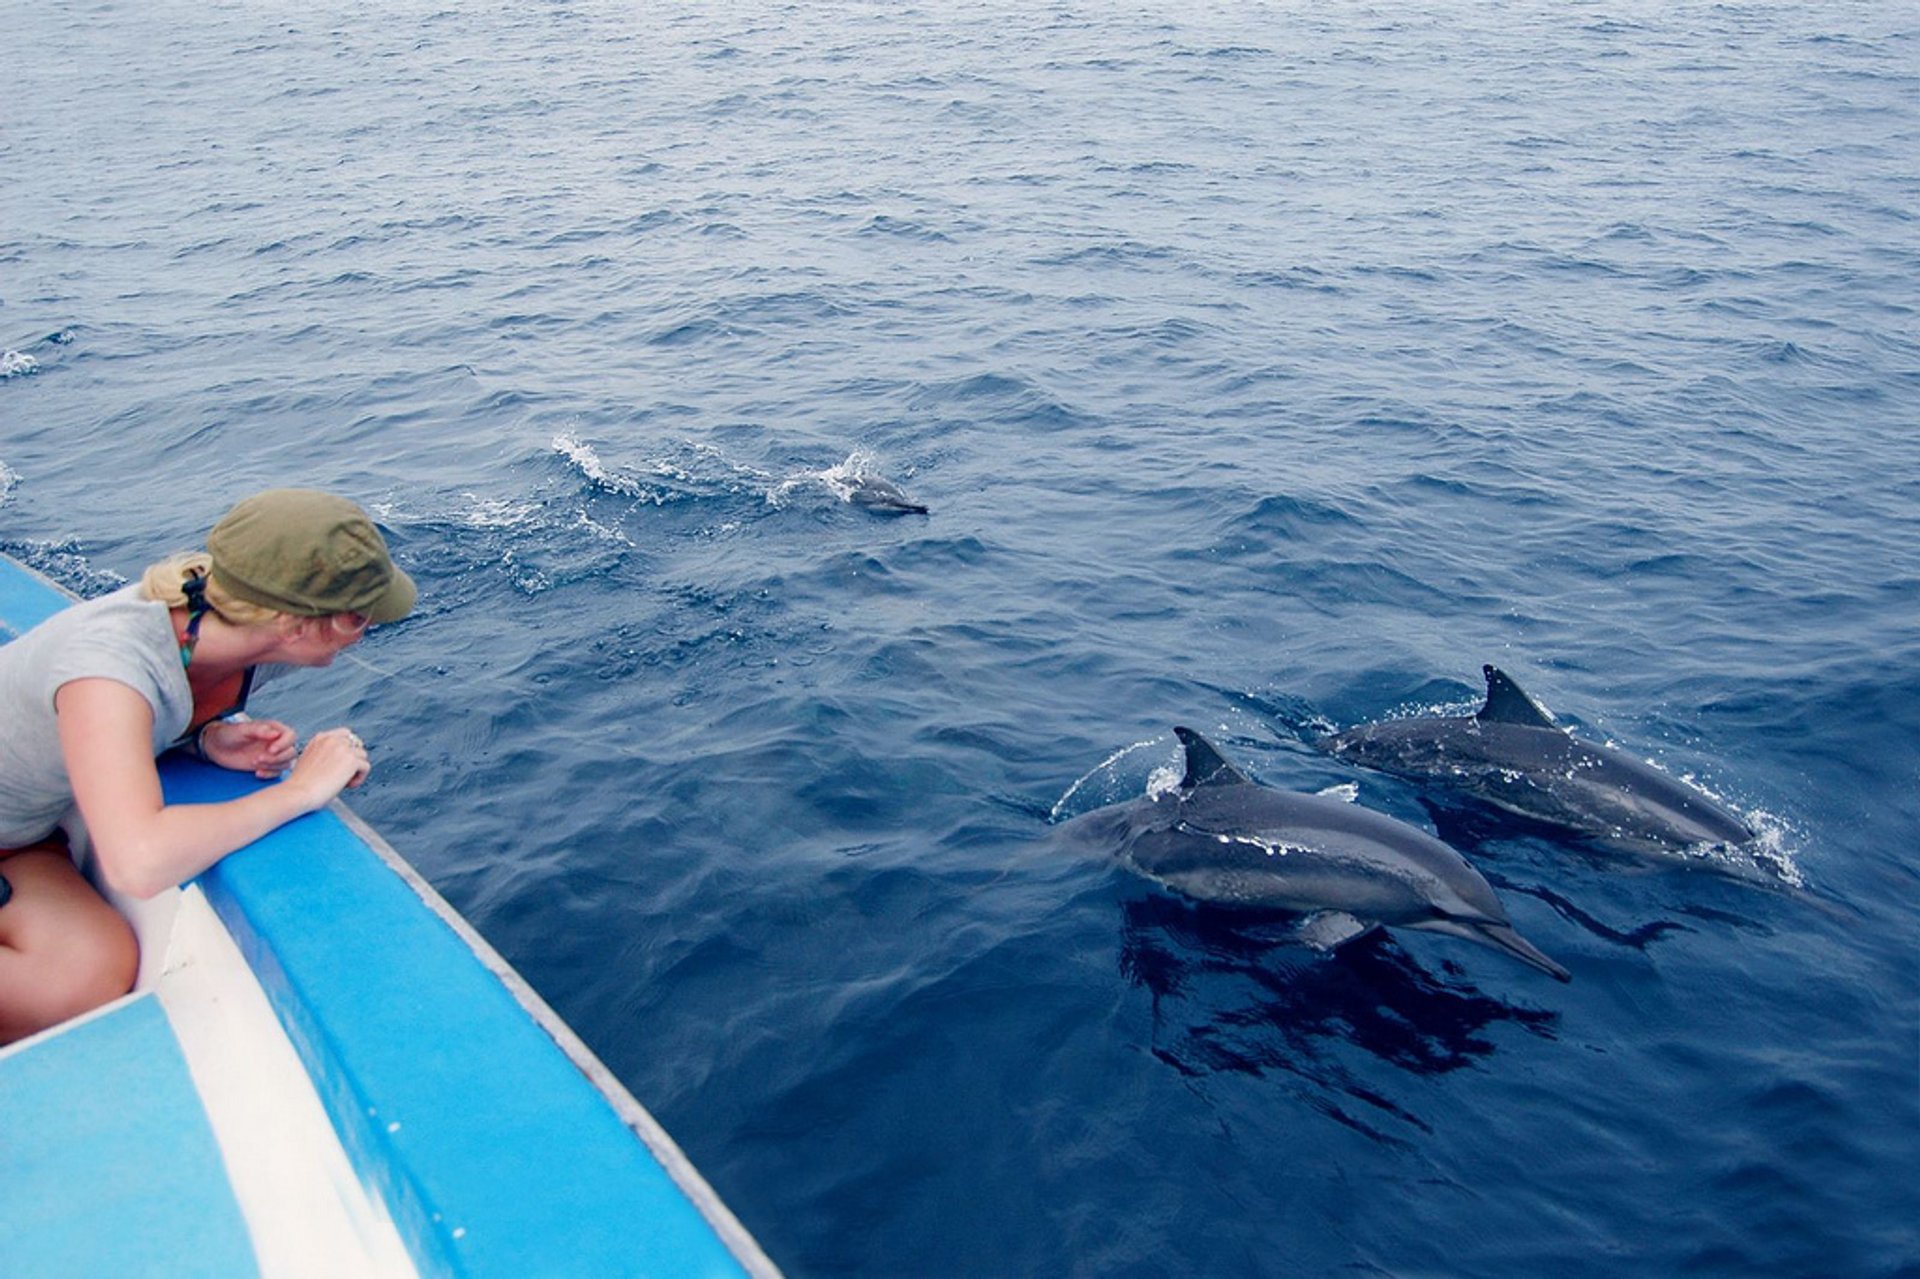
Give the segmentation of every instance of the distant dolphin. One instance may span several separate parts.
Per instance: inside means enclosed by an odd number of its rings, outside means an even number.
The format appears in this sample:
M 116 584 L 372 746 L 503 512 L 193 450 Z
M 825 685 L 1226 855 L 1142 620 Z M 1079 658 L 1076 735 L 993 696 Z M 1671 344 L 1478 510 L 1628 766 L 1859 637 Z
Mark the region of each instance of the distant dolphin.
M 1236 770 L 1199 733 L 1176 727 L 1186 755 L 1186 773 L 1178 786 L 1160 794 L 1096 810 L 1066 823 L 1069 838 L 1113 851 L 1130 868 L 1192 898 L 1238 907 L 1273 908 L 1305 913 L 1302 939 L 1329 949 L 1382 925 L 1444 933 L 1500 949 L 1564 982 L 1570 974 L 1516 933 L 1488 882 L 1453 849 L 1407 823 L 1335 798 L 1274 790 L 1254 783 Z
M 1601 841 L 1643 851 L 1670 851 L 1698 845 L 1739 845 L 1755 839 L 1756 833 L 1743 819 L 1695 787 L 1619 750 L 1590 745 L 1573 737 L 1504 673 L 1489 664 L 1483 668 L 1488 690 L 1485 705 L 1472 716 L 1407 718 L 1364 725 L 1322 739 L 1319 745 L 1341 759 L 1414 780 L 1453 786 L 1517 814 L 1573 830 Z
M 879 476 L 859 475 L 848 479 L 844 498 L 852 504 L 878 514 L 929 514 L 929 508 L 925 505 L 915 502 L 893 482 Z

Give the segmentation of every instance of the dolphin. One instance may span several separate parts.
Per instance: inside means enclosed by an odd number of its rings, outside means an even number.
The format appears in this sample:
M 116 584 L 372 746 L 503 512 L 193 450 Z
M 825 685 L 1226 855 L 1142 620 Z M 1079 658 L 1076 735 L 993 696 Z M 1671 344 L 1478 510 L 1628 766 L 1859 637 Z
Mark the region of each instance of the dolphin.
M 1505 673 L 1490 665 L 1482 668 L 1488 688 L 1485 704 L 1473 716 L 1415 717 L 1363 725 L 1322 739 L 1318 744 L 1336 757 L 1416 781 L 1452 785 L 1506 810 L 1624 848 L 1655 853 L 1703 845 L 1740 845 L 1755 839 L 1757 833 L 1739 816 L 1697 788 L 1619 750 L 1591 745 L 1574 737 Z
M 1238 908 L 1275 908 L 1305 914 L 1300 936 L 1312 944 L 1328 950 L 1383 925 L 1443 933 L 1499 949 L 1564 982 L 1570 973 L 1519 935 L 1487 881 L 1452 848 L 1409 824 L 1333 797 L 1274 790 L 1247 779 L 1199 734 L 1181 726 L 1174 731 L 1185 748 L 1185 774 L 1178 786 L 1158 794 L 1096 810 L 1067 822 L 1069 838 L 1113 849 L 1125 866 L 1188 897 Z
M 912 500 L 899 486 L 882 477 L 870 475 L 855 476 L 848 482 L 845 500 L 854 505 L 878 514 L 929 514 L 929 507 Z

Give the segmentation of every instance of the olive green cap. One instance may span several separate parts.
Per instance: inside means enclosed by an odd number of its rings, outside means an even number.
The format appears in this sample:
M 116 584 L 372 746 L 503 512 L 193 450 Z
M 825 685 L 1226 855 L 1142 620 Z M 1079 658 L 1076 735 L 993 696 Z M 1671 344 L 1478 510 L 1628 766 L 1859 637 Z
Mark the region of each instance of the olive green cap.
M 214 527 L 207 540 L 214 580 L 232 596 L 269 609 L 304 617 L 357 612 L 374 622 L 391 622 L 406 616 L 414 605 L 417 590 L 411 578 L 392 563 L 386 544 L 371 519 L 352 501 L 329 493 L 304 489 L 273 489 L 239 501 Z

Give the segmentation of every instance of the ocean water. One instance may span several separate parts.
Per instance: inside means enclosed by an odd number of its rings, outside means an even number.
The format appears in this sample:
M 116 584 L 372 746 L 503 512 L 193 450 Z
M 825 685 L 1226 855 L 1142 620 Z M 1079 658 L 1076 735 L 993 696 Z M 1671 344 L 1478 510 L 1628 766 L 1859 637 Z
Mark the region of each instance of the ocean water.
M 0 547 L 89 594 L 196 540 L 232 499 L 271 483 L 335 487 L 376 510 L 423 603 L 332 670 L 273 689 L 272 709 L 309 728 L 350 721 L 374 746 L 376 777 L 352 802 L 519 968 L 661 1121 L 791 1275 L 1913 1276 L 1920 1261 L 1920 8 L 1911 3 L 915 4 L 483 5 L 49 2 L 9 6 L 0 135 Z M 1495 885 L 1523 933 L 1574 973 L 1564 987 L 1494 951 L 1404 931 L 1320 955 L 1265 921 L 1189 904 L 1059 840 L 1061 820 L 1137 794 L 1177 757 L 1173 725 L 1193 725 L 1270 786 L 1334 787 L 1451 840 Z M 1698 780 L 1760 824 L 1759 879 L 1627 861 L 1322 756 L 1303 740 L 1319 728 L 1476 702 L 1481 663 L 1499 663 L 1578 731 Z M 892 478 L 932 513 L 883 519 L 844 500 L 860 474 Z

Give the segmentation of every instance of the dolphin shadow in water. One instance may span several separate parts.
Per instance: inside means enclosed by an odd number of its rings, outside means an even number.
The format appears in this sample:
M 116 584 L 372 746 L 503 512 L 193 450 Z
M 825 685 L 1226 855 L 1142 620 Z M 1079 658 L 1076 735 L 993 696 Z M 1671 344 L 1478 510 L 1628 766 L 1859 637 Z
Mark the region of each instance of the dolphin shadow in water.
M 1301 1100 L 1326 1116 L 1378 1141 L 1396 1142 L 1389 1119 L 1427 1134 L 1432 1126 L 1394 1096 L 1378 1071 L 1355 1066 L 1348 1045 L 1414 1076 L 1444 1075 L 1494 1053 L 1493 1029 L 1506 1022 L 1545 1039 L 1555 1036 L 1558 1014 L 1509 1004 L 1473 989 L 1450 962 L 1440 975 L 1429 973 L 1380 929 L 1326 957 L 1305 958 L 1290 934 L 1290 916 L 1279 912 L 1237 910 L 1160 894 L 1125 902 L 1120 969 L 1153 997 L 1153 1054 L 1190 1079 L 1224 1073 L 1288 1076 L 1300 1083 Z
M 1063 837 L 1114 854 L 1125 866 L 1187 897 L 1241 909 L 1282 910 L 1304 916 L 1298 936 L 1321 949 L 1333 949 L 1382 925 L 1443 933 L 1498 949 L 1564 982 L 1568 972 L 1518 934 L 1488 882 L 1453 849 L 1405 822 L 1331 797 L 1280 791 L 1258 785 L 1237 771 L 1200 735 L 1184 727 L 1174 729 L 1186 750 L 1186 773 L 1177 788 L 1083 814 L 1062 826 Z
M 1758 833 L 1741 817 L 1698 788 L 1624 752 L 1578 740 L 1503 672 L 1490 665 L 1482 667 L 1488 689 L 1485 703 L 1474 715 L 1408 718 L 1367 724 L 1320 738 L 1315 744 L 1337 758 L 1396 776 L 1465 793 L 1518 816 L 1621 850 L 1674 857 L 1691 850 L 1736 848 L 1754 842 Z M 1732 862 L 1720 868 L 1739 873 Z

